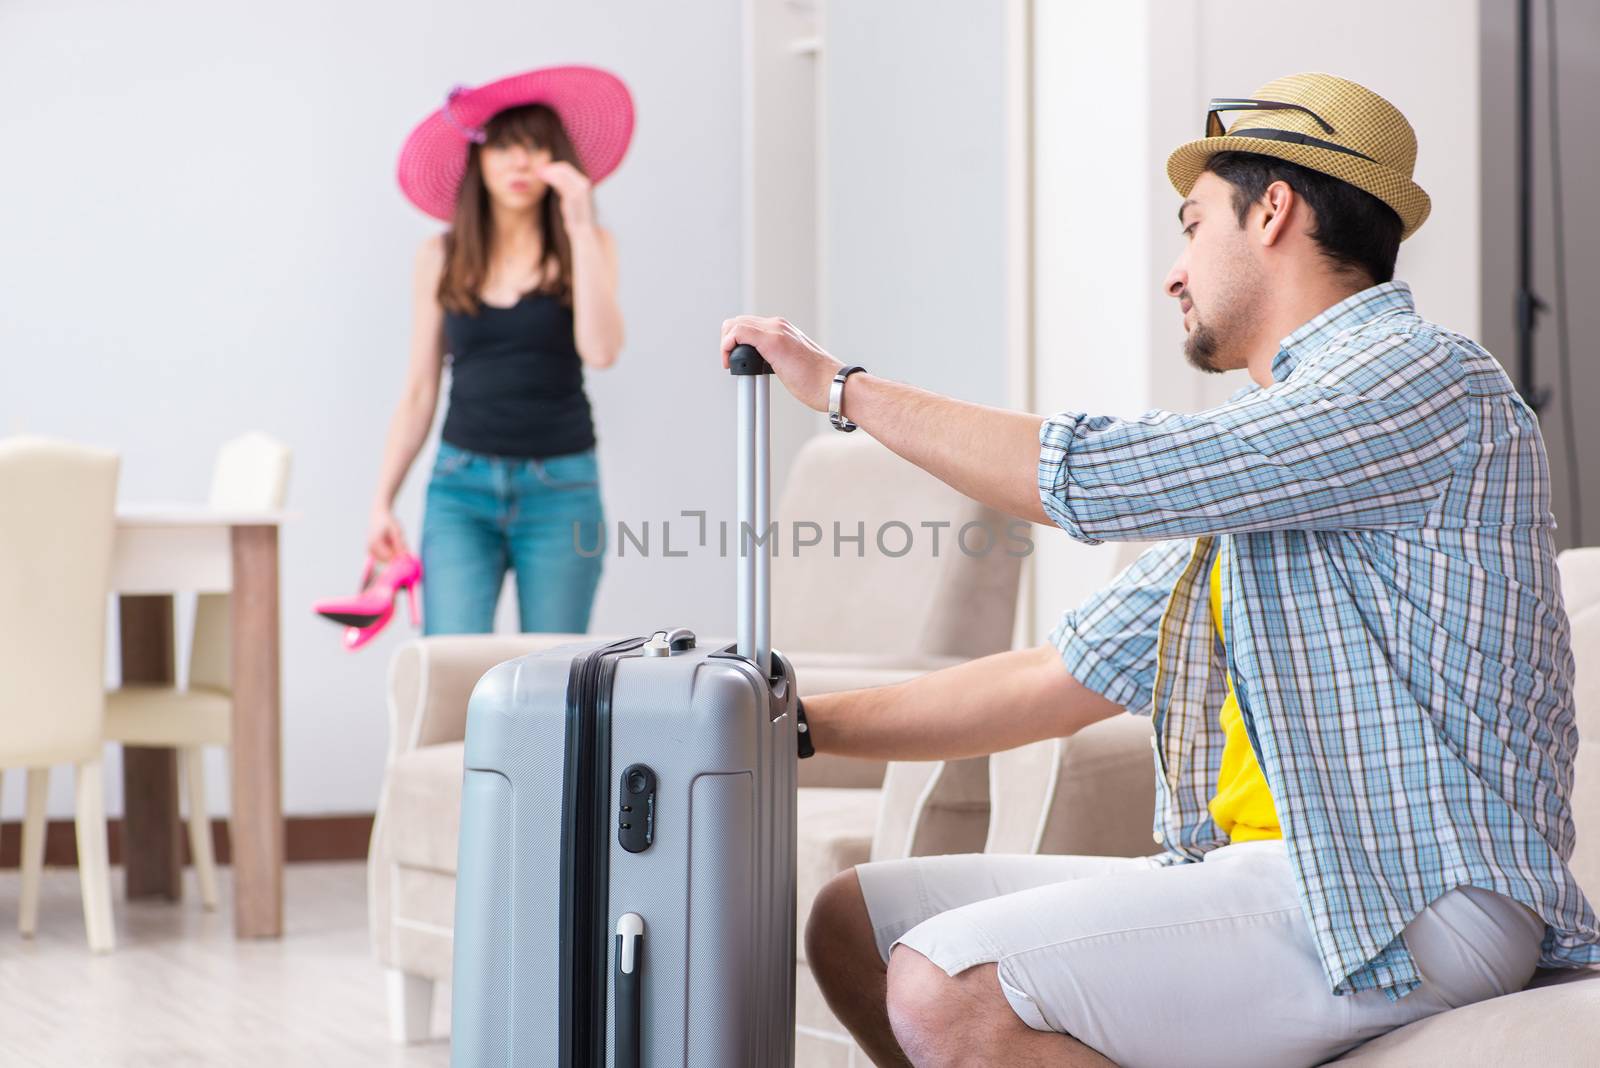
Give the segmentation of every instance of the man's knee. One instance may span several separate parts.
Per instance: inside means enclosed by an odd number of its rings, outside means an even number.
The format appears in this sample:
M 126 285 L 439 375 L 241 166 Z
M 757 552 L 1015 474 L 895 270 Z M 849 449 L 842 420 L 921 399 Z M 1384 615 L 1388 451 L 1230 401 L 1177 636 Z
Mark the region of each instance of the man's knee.
M 889 963 L 887 995 L 889 1021 L 898 1042 L 915 1059 L 939 1060 L 938 1054 L 958 1052 L 952 1043 L 968 1051 L 991 1048 L 1026 1025 L 1014 1014 L 1001 991 L 993 964 L 975 966 L 951 977 L 943 968 L 916 951 L 902 945 L 896 949 Z
M 881 967 L 869 916 L 854 868 L 837 874 L 821 888 L 813 902 L 806 924 L 805 941 L 806 958 L 814 975 L 821 975 L 864 963 Z
M 956 1036 L 972 1036 L 975 1020 L 971 1018 L 969 1000 L 957 980 L 947 975 L 943 969 L 919 953 L 902 945 L 892 954 L 888 969 L 887 1006 L 890 1025 L 897 1040 L 905 1051 L 915 1059 L 923 1059 L 932 1055 L 941 1042 L 948 1042 Z

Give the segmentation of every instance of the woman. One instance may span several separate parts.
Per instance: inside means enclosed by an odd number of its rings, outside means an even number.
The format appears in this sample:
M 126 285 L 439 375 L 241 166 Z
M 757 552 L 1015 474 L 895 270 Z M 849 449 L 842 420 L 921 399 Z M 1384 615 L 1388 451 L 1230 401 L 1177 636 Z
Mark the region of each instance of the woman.
M 399 184 L 414 204 L 451 227 L 424 242 L 416 258 L 411 356 L 403 396 L 392 420 L 370 521 L 368 552 L 381 561 L 409 550 L 392 503 L 431 426 L 446 353 L 452 360 L 450 402 L 426 496 L 421 555 L 425 584 L 424 633 L 489 633 L 507 567 L 515 570 L 522 631 L 585 632 L 603 556 L 577 547 L 592 547 L 604 524 L 589 404 L 583 388 L 583 371 L 612 366 L 623 342 L 614 241 L 596 222 L 590 188 L 619 164 L 632 130 L 632 106 L 626 87 L 612 75 L 591 68 L 567 67 L 532 71 L 473 90 L 458 89 L 409 136 L 400 159 Z

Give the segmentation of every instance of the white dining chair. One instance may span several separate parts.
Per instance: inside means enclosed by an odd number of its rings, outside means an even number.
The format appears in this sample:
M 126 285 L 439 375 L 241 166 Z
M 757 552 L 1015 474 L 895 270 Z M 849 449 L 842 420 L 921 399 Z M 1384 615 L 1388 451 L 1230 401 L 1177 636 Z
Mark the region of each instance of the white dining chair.
M 75 826 L 82 898 L 89 946 L 96 953 L 115 948 L 103 779 L 104 665 L 106 607 L 114 539 L 118 457 L 111 452 L 36 438 L 0 439 L 0 684 L 0 768 L 26 768 L 26 797 L 21 850 L 20 933 L 31 938 L 36 932 L 44 852 L 48 782 L 52 765 L 70 764 L 76 768 Z
M 187 809 L 188 839 L 203 906 L 210 911 L 218 907 L 217 880 L 204 775 L 203 748 L 230 745 L 232 708 L 231 685 L 230 596 L 226 593 L 202 593 L 197 595 L 187 685 L 126 684 L 106 695 L 106 738 L 126 745 L 176 748 Z M 229 441 L 218 451 L 208 503 L 215 508 L 241 512 L 281 511 L 286 497 L 291 458 L 290 449 L 264 434 L 251 433 Z

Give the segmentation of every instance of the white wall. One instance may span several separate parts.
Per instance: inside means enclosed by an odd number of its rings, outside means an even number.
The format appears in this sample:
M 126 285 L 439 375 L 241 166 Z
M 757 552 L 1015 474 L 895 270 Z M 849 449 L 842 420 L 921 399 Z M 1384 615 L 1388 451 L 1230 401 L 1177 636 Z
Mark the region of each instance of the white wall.
M 860 363 L 876 373 L 977 403 L 1003 404 L 1007 401 L 1006 120 L 1006 5 L 965 0 L 878 0 L 872 3 L 830 2 L 823 17 L 822 335 L 817 339 L 846 362 Z
M 745 268 L 741 310 L 753 314 L 785 317 L 820 338 L 825 332 L 820 316 L 818 251 L 823 228 L 819 219 L 820 183 L 820 0 L 744 0 L 746 93 L 744 101 L 745 138 Z M 770 409 L 773 458 L 791 458 L 807 438 L 822 429 L 816 413 L 780 395 Z M 771 482 L 775 501 L 784 489 L 788 463 L 774 462 Z
M 392 176 L 402 138 L 455 82 L 476 83 L 542 64 L 588 61 L 618 71 L 635 93 L 639 127 L 627 161 L 597 195 L 602 218 L 619 237 L 629 344 L 616 369 L 591 378 L 607 509 L 612 519 L 653 520 L 656 557 L 608 559 L 592 626 L 601 632 L 684 624 L 708 633 L 732 633 L 733 569 L 709 554 L 659 558 L 659 522 L 691 507 L 732 516 L 732 387 L 714 363 L 718 323 L 741 305 L 741 41 L 739 0 L 662 5 L 612 0 L 528 5 L 489 0 L 223 5 L 187 0 L 140 4 L 7 0 L 0 16 L 0 144 L 0 434 L 24 431 L 92 442 L 122 453 L 122 500 L 202 499 L 216 445 L 247 428 L 274 433 L 296 452 L 289 506 L 302 516 L 284 531 L 282 559 L 284 781 L 287 812 L 371 811 L 378 790 L 386 728 L 382 694 L 387 658 L 409 630 L 402 624 L 355 656 L 341 651 L 337 628 L 311 616 L 310 602 L 355 583 L 382 438 L 405 367 L 411 258 L 421 237 L 439 228 L 404 201 Z M 416 539 L 425 469 L 409 479 L 398 512 Z M 70 813 L 70 776 L 57 775 L 51 811 Z M 214 810 L 226 811 L 225 771 L 212 761 Z M 118 761 L 108 761 L 112 811 L 120 811 Z M 4 804 L 10 819 L 21 811 L 15 775 Z
M 1579 459 L 1577 493 L 1582 505 L 1581 544 L 1600 544 L 1600 468 L 1581 462 L 1600 448 L 1600 427 L 1583 417 L 1588 399 L 1600 395 L 1600 362 L 1593 359 L 1594 339 L 1600 332 L 1600 303 L 1590 296 L 1600 285 L 1600 206 L 1592 194 L 1592 176 L 1600 172 L 1600 142 L 1594 135 L 1593 102 L 1600 90 L 1600 6 L 1589 0 L 1556 0 L 1556 13 L 1561 173 L 1564 196 L 1567 316 L 1571 339 L 1570 391 L 1562 379 L 1558 348 L 1561 295 L 1556 270 L 1548 38 L 1545 3 L 1533 4 L 1533 98 L 1534 290 L 1550 309 L 1537 318 L 1534 348 L 1537 387 L 1551 390 L 1550 400 L 1541 413 L 1541 425 L 1551 463 L 1558 543 L 1564 548 L 1579 544 L 1568 450 Z M 1514 296 L 1517 280 L 1516 221 L 1515 0 L 1479 0 L 1482 80 L 1481 176 L 1483 245 L 1481 294 L 1484 341 L 1516 380 Z M 1571 421 L 1563 397 L 1570 401 Z

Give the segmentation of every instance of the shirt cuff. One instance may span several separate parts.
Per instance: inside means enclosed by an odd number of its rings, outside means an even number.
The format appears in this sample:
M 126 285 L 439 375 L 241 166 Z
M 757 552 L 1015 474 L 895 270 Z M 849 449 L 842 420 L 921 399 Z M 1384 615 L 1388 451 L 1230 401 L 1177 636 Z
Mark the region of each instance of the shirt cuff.
M 1111 662 L 1096 652 L 1091 643 L 1077 633 L 1073 612 L 1068 612 L 1051 632 L 1048 640 L 1055 646 L 1067 671 L 1083 686 L 1135 714 L 1149 714 L 1150 700 L 1138 678 L 1120 670 Z
M 1086 533 L 1069 511 L 1066 498 L 1068 449 L 1075 437 L 1078 426 L 1086 417 L 1085 413 L 1063 412 L 1046 418 L 1041 424 L 1039 438 L 1041 447 L 1037 475 L 1041 504 L 1047 516 L 1059 527 L 1076 540 L 1089 544 L 1099 544 L 1103 541 Z
M 1362 966 L 1349 974 L 1332 988 L 1335 994 L 1351 994 L 1373 989 L 1381 989 L 1388 1001 L 1395 1002 L 1410 994 L 1421 985 L 1422 975 L 1402 936 L 1397 935 L 1384 949 Z

